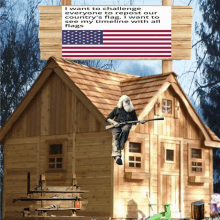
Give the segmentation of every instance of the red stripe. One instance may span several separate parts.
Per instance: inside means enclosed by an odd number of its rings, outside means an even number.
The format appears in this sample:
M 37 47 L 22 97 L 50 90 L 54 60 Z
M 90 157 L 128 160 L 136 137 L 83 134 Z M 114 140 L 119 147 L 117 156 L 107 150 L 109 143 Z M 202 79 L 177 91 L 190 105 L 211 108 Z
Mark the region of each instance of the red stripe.
M 103 34 L 103 36 L 167 36 L 171 37 L 171 34 Z
M 110 40 L 114 40 L 112 41 L 117 40 L 127 41 L 132 40 L 149 40 L 160 41 L 164 40 L 165 41 L 171 41 L 171 38 L 103 38 L 103 41 Z
M 103 32 L 171 32 L 171 30 L 103 30 Z
M 154 43 L 143 43 L 145 42 L 141 43 L 132 43 L 134 42 L 130 43 L 126 43 L 120 42 L 122 43 L 117 42 L 119 43 L 115 42 L 116 43 L 110 42 L 103 42 L 103 45 L 119 45 L 117 44 L 122 45 L 156 45 L 154 44 L 159 45 L 171 45 L 171 43 L 156 43 L 158 42 Z
M 171 53 L 171 51 L 77 51 L 73 50 L 75 51 L 62 51 L 62 53 Z
M 92 55 L 74 55 L 76 56 L 72 55 L 62 55 L 62 57 L 171 57 L 171 55 L 141 55 L 143 56 L 139 55 L 98 55 L 100 56 Z
M 63 46 L 62 49 L 171 49 L 171 47 L 72 47 L 66 46 L 68 47 Z

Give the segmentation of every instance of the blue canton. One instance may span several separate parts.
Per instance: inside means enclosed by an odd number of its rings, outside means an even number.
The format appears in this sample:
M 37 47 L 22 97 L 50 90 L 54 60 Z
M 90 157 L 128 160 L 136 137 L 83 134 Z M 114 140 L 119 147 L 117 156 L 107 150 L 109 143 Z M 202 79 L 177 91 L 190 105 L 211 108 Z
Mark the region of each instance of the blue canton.
M 81 45 L 85 44 L 94 45 L 102 45 L 103 43 L 103 31 L 97 30 L 73 30 L 67 31 L 69 30 L 63 30 L 62 33 L 62 44 L 65 45 Z

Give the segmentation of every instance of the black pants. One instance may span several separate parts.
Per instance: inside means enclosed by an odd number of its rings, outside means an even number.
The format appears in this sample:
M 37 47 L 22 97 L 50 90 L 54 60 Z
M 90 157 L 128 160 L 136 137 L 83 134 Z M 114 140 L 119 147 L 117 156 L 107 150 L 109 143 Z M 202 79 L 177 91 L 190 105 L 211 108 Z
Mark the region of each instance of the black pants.
M 124 145 L 126 142 L 128 138 L 130 130 L 132 125 L 128 124 L 125 125 L 121 126 L 120 126 L 112 129 L 113 141 L 114 141 L 116 146 L 118 150 L 122 150 L 124 149 Z

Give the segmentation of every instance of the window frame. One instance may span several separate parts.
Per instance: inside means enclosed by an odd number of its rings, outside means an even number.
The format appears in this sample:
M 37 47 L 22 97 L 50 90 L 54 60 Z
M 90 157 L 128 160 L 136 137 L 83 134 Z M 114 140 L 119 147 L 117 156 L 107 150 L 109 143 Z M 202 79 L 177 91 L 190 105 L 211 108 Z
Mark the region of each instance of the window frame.
M 125 172 L 144 172 L 145 170 L 145 156 L 144 158 L 145 152 L 145 141 L 143 139 L 139 138 L 129 138 L 127 142 L 125 144 Z M 141 157 L 141 168 L 137 167 L 129 167 L 129 156 L 140 157 Z M 139 153 L 129 152 L 129 144 L 132 143 L 140 143 L 141 145 L 141 153 Z
M 160 101 L 160 111 L 161 115 L 165 117 L 169 117 L 173 118 L 175 116 L 175 112 L 176 106 L 174 105 L 176 105 L 175 101 L 175 97 L 169 89 L 169 87 L 167 90 L 162 93 L 164 94 L 161 94 Z M 163 107 L 163 99 L 168 100 L 170 100 L 172 105 L 171 108 L 171 114 L 169 113 L 163 113 L 162 109 Z
M 67 139 L 54 139 L 52 140 L 48 140 L 44 141 L 46 142 L 46 172 L 62 172 L 66 171 L 67 164 L 66 160 L 67 161 L 66 157 L 67 155 Z M 62 168 L 49 168 L 50 149 L 50 145 L 54 145 L 52 144 L 62 144 L 62 156 L 58 156 L 61 157 L 62 157 Z M 56 155 L 55 157 L 57 157 Z
M 172 99 L 171 98 L 163 97 L 162 96 L 161 103 L 161 110 L 162 114 L 169 115 L 167 116 L 172 116 L 173 114 L 173 104 L 174 104 Z M 171 113 L 163 112 L 163 100 L 170 101 L 171 103 Z
M 194 144 L 188 143 L 188 170 L 189 176 L 204 176 L 205 172 L 204 167 L 205 169 L 205 161 L 204 163 L 205 159 L 204 150 L 201 146 L 200 148 L 200 144 Z M 196 167 L 194 166 L 192 166 L 192 162 L 201 162 L 202 164 L 201 169 L 202 167 L 202 172 L 194 171 L 192 171 L 192 167 Z M 201 150 L 201 158 L 192 158 L 192 149 L 197 149 Z

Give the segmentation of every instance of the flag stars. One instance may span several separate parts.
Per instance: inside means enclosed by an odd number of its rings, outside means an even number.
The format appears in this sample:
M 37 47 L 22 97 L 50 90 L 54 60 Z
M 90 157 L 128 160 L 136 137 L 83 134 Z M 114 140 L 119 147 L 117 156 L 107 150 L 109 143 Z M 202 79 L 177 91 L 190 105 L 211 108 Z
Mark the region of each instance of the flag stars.
M 63 31 L 62 36 L 62 43 L 65 44 L 74 44 L 72 45 L 79 44 L 102 44 L 103 42 L 103 32 L 101 31 L 92 31 L 94 30 L 86 31 L 82 31 L 76 30 L 78 31 L 72 30 L 74 31 Z

